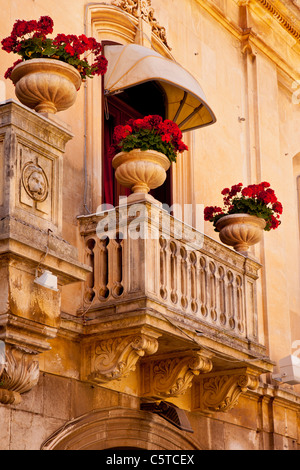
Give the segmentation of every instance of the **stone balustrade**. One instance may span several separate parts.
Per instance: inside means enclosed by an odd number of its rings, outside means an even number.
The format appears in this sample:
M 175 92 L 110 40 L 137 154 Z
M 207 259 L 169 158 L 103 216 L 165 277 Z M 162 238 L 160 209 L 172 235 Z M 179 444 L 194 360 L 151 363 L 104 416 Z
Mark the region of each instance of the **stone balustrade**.
M 91 318 L 101 311 L 138 299 L 147 298 L 158 311 L 163 313 L 173 320 L 190 321 L 201 331 L 205 328 L 225 332 L 233 337 L 258 342 L 257 315 L 256 282 L 260 265 L 251 258 L 243 256 L 176 219 L 167 212 L 152 204 L 151 203 L 126 205 L 97 214 L 79 217 L 80 228 L 85 244 L 85 261 L 92 269 L 85 286 L 82 310 Z

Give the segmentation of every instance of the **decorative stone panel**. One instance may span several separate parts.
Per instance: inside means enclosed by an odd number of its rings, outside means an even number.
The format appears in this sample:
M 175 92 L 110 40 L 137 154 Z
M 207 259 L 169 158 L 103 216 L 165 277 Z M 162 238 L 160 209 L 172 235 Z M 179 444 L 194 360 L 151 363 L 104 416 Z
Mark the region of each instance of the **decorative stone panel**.
M 44 116 L 40 115 L 13 101 L 8 101 L 0 106 L 0 292 L 0 344 L 5 345 L 1 355 L 0 374 L 0 402 L 6 404 L 19 402 L 21 394 L 29 390 L 36 384 L 39 374 L 38 354 L 51 349 L 48 341 L 56 336 L 61 320 L 61 287 L 74 282 L 85 281 L 89 268 L 78 262 L 77 250 L 61 237 L 62 218 L 63 160 L 65 145 L 72 136 L 69 130 Z M 35 282 L 45 270 L 50 271 L 57 279 L 58 289 L 50 289 Z
M 40 229 L 50 229 L 55 233 L 61 231 L 62 219 L 62 191 L 63 187 L 62 180 L 63 161 L 62 159 L 66 144 L 73 136 L 69 130 L 58 125 L 53 121 L 38 115 L 27 108 L 13 101 L 9 101 L 0 107 L 0 180 L 1 184 L 0 197 L 0 218 L 13 216 L 33 225 Z

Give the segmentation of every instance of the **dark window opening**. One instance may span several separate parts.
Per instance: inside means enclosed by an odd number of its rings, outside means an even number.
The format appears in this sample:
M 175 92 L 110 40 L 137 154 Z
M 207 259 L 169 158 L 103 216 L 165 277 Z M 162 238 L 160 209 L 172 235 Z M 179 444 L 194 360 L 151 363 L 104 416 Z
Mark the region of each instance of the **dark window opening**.
M 112 143 L 113 132 L 115 125 L 123 125 L 130 119 L 137 119 L 150 114 L 158 114 L 165 120 L 165 106 L 164 95 L 159 85 L 154 82 L 147 82 L 127 89 L 113 96 L 105 97 L 104 128 L 104 134 L 103 177 L 102 185 L 103 191 L 103 204 L 109 204 L 114 206 L 118 206 L 120 196 L 127 196 L 131 193 L 129 189 L 121 186 L 114 177 L 114 170 L 112 166 L 112 160 L 109 154 L 109 150 Z M 171 192 L 172 178 L 170 169 L 167 173 L 167 177 L 165 183 L 160 187 L 150 192 L 153 197 L 165 204 L 172 205 Z

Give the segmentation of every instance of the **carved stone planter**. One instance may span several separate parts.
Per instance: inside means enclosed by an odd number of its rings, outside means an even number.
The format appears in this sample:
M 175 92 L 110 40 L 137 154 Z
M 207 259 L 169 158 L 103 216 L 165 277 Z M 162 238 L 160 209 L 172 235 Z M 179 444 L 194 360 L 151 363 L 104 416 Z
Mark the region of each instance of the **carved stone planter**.
M 16 66 L 13 71 L 11 77 L 15 86 L 15 93 L 20 102 L 39 113 L 55 113 L 66 109 L 73 105 L 76 99 L 77 92 L 81 85 L 81 77 L 78 71 L 72 66 L 59 60 L 51 59 L 33 59 L 21 63 Z
M 115 175 L 116 178 L 122 186 L 129 187 L 133 193 L 138 193 L 147 194 L 151 189 L 155 189 L 163 184 L 166 178 L 166 172 L 170 166 L 170 160 L 163 154 L 153 150 L 149 150 L 143 151 L 139 149 L 135 149 L 129 152 L 122 152 L 116 155 L 113 159 L 112 164 L 115 170 L 116 170 Z
M 219 232 L 220 240 L 225 244 L 233 247 L 238 253 L 247 254 L 249 247 L 259 242 L 262 238 L 263 231 L 266 225 L 266 221 L 264 219 L 246 214 L 233 214 L 222 217 L 217 223 L 216 227 Z

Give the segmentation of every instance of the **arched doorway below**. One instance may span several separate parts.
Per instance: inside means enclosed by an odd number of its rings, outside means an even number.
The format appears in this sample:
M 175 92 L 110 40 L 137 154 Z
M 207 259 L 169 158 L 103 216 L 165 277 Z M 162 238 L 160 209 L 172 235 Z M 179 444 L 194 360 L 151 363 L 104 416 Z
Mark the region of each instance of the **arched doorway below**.
M 199 450 L 199 446 L 189 434 L 176 428 L 155 414 L 145 411 L 133 410 L 117 407 L 101 410 L 95 410 L 79 417 L 67 423 L 59 429 L 43 443 L 41 450 L 140 450 Z

